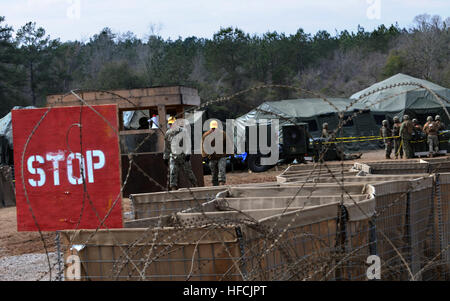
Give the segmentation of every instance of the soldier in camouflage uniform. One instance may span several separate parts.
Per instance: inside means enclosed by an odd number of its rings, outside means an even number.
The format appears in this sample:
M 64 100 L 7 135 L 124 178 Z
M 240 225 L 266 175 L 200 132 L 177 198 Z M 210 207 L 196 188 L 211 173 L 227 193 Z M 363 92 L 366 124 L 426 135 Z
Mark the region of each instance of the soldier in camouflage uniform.
M 212 186 L 225 185 L 226 181 L 226 147 L 227 143 L 231 143 L 228 138 L 225 132 L 219 129 L 217 121 L 212 120 L 210 124 L 210 130 L 203 134 L 202 139 L 202 157 L 208 158 L 209 162 L 209 166 L 211 170 L 212 180 Z M 220 138 L 215 138 L 211 143 L 211 147 L 215 147 L 215 143 L 222 143 L 222 148 L 223 152 L 221 154 L 215 153 L 208 153 L 204 146 L 204 142 L 207 136 L 214 133 Z M 218 133 L 216 131 L 220 132 Z
M 405 155 L 407 159 L 409 159 L 413 158 L 414 154 L 413 153 L 412 144 L 411 146 L 412 135 L 414 128 L 413 124 L 410 119 L 408 115 L 404 115 L 403 117 L 403 121 L 400 127 L 400 136 L 402 140 L 402 144 L 405 151 Z
M 169 189 L 174 190 L 178 189 L 178 183 L 179 173 L 182 169 L 193 187 L 197 187 L 197 180 L 192 170 L 190 159 L 190 154 L 181 153 L 176 153 L 172 145 L 172 141 L 176 135 L 180 133 L 186 129 L 180 124 L 175 124 L 175 118 L 171 117 L 168 122 L 170 128 L 167 131 L 165 135 L 165 150 L 163 158 L 167 165 L 168 160 L 169 166 Z
M 433 157 L 434 154 L 439 152 L 439 144 L 438 133 L 440 125 L 437 121 L 433 121 L 433 118 L 430 116 L 427 117 L 427 122 L 424 126 L 424 131 L 427 135 L 427 141 L 429 148 L 429 157 Z
M 416 136 L 420 136 L 420 135 L 423 131 L 423 129 L 421 125 L 419 123 L 418 119 L 415 118 L 412 120 L 414 128 L 414 132 L 416 133 Z
M 442 130 L 446 130 L 444 129 L 446 128 L 444 123 L 441 120 L 440 115 L 436 115 L 435 118 L 435 123 L 436 123 L 438 127 L 438 131 Z
M 398 159 L 399 154 L 401 159 L 402 157 L 403 159 L 403 148 L 400 148 L 401 142 L 401 138 L 399 137 L 398 138 L 394 138 L 394 149 L 395 159 Z M 394 123 L 392 131 L 392 135 L 394 136 L 400 136 L 400 128 L 401 124 L 398 117 L 396 115 L 393 119 Z
M 380 130 L 380 136 L 384 138 L 383 140 L 384 140 L 386 155 L 385 153 L 386 159 L 391 159 L 390 154 L 391 156 L 392 149 L 393 139 L 389 137 L 392 137 L 392 132 L 390 128 L 389 127 L 388 122 L 387 120 L 383 120 L 382 123 L 382 127 Z
M 335 142 L 336 140 L 336 136 L 334 132 L 329 130 L 328 127 L 328 123 L 324 122 L 322 126 L 323 127 L 322 131 L 321 138 L 324 138 L 326 142 Z M 339 144 L 335 143 L 334 146 L 337 156 L 339 160 L 345 160 L 346 156 L 342 148 Z M 322 147 L 322 151 L 325 151 L 326 148 L 324 144 Z

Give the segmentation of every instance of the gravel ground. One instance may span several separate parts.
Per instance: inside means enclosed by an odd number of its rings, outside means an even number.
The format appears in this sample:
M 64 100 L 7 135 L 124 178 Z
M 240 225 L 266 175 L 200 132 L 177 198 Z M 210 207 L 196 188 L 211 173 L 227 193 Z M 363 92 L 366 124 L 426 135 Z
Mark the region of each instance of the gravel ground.
M 25 254 L 23 255 L 9 256 L 0 258 L 0 281 L 35 281 L 40 280 L 45 281 L 49 281 L 49 270 L 47 256 L 44 254 Z M 56 253 L 49 253 L 50 261 L 52 268 L 52 281 L 56 280 L 58 266 L 56 265 L 57 259 Z

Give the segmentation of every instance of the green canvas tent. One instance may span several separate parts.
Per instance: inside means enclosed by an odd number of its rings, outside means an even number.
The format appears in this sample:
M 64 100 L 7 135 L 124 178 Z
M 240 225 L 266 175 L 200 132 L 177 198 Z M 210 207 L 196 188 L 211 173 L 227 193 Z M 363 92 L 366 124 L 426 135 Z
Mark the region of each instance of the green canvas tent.
M 13 158 L 13 138 L 12 117 L 12 113 L 10 112 L 0 119 L 0 164 L 10 165 L 14 165 Z M 12 110 L 21 109 L 32 109 L 37 107 L 31 106 L 23 107 L 19 106 L 15 106 Z
M 308 99 L 293 99 L 277 101 L 265 102 L 250 112 L 236 119 L 236 136 L 238 141 L 243 141 L 245 138 L 245 127 L 250 125 L 250 121 L 257 121 L 259 124 L 261 120 L 278 119 L 280 125 L 295 123 L 306 123 L 308 130 L 313 137 L 320 137 L 323 122 L 329 123 L 329 130 L 336 129 L 339 123 L 339 119 L 338 112 L 344 112 L 344 120 L 355 113 L 360 112 L 354 117 L 347 121 L 338 134 L 339 137 L 375 136 L 379 134 L 379 127 L 376 123 L 369 110 L 364 110 L 364 105 L 357 103 L 353 105 L 351 100 L 343 98 L 327 98 L 326 100 L 319 98 L 312 98 Z M 361 148 L 379 148 L 379 141 L 372 141 L 364 144 L 358 143 L 345 145 L 346 149 L 351 150 L 357 150 Z
M 342 131 L 338 132 L 338 137 L 355 137 L 378 136 L 382 121 L 387 118 L 392 125 L 392 118 L 397 115 L 400 117 L 405 114 L 417 119 L 424 125 L 427 116 L 439 114 L 447 127 L 450 125 L 450 120 L 446 112 L 450 112 L 450 89 L 435 84 L 425 80 L 419 79 L 403 74 L 398 74 L 389 78 L 352 95 L 350 99 L 342 98 L 327 98 L 328 102 L 322 98 L 300 99 L 295 99 L 266 102 L 236 120 L 236 133 L 237 139 L 245 139 L 245 128 L 251 120 L 255 120 L 279 118 L 281 126 L 287 122 L 302 122 L 308 124 L 308 130 L 313 137 L 320 137 L 322 125 L 326 121 L 329 125 L 329 129 L 335 129 L 338 125 L 339 120 L 338 111 L 344 112 L 344 121 L 348 116 L 358 113 L 342 127 Z M 380 139 L 366 142 L 345 144 L 346 150 L 375 149 L 383 145 Z
M 417 118 L 423 125 L 426 121 L 426 117 L 430 115 L 434 117 L 437 114 L 441 115 L 443 121 L 448 126 L 450 122 L 447 112 L 450 112 L 450 89 L 446 88 L 425 80 L 400 73 L 378 83 L 352 95 L 350 98 L 354 100 L 359 100 L 358 103 L 370 109 L 376 120 L 379 125 L 383 119 L 390 119 L 397 115 L 400 117 L 405 114 L 409 115 L 413 118 Z

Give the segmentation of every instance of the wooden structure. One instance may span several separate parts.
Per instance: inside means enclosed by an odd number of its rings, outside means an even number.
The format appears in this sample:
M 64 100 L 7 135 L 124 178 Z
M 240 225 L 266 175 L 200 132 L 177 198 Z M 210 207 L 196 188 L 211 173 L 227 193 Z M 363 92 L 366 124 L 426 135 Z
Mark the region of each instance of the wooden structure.
M 164 137 L 167 127 L 167 122 L 159 122 L 161 128 L 153 129 L 148 128 L 133 130 L 126 130 L 123 123 L 124 111 L 144 111 L 149 118 L 154 115 L 158 115 L 159 121 L 167 120 L 169 116 L 183 117 L 186 109 L 200 105 L 200 98 L 196 89 L 182 86 L 173 86 L 169 87 L 157 87 L 127 90 L 97 91 L 82 91 L 75 93 L 90 105 L 117 104 L 118 108 L 119 126 L 122 172 L 122 184 L 126 179 L 128 174 L 128 179 L 123 191 L 125 197 L 133 193 L 155 192 L 164 190 L 167 186 L 168 169 L 163 160 L 164 144 Z M 79 106 L 81 102 L 77 96 L 72 94 L 48 95 L 47 100 L 47 106 Z M 203 172 L 201 155 L 191 155 L 192 167 L 200 186 L 203 186 Z M 180 177 L 179 187 L 189 187 L 185 177 Z M 132 162 L 130 174 L 128 172 L 130 162 Z

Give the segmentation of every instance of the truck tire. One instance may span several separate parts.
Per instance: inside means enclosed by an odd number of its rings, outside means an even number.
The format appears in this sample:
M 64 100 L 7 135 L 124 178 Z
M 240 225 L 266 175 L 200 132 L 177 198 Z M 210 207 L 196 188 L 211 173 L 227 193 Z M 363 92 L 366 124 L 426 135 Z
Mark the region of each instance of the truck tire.
M 263 172 L 268 170 L 274 166 L 272 165 L 261 165 L 261 159 L 262 155 L 258 154 L 254 154 L 256 155 L 248 155 L 248 166 L 251 171 L 256 172 Z

